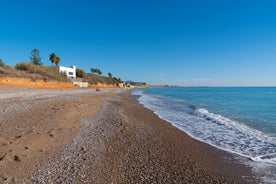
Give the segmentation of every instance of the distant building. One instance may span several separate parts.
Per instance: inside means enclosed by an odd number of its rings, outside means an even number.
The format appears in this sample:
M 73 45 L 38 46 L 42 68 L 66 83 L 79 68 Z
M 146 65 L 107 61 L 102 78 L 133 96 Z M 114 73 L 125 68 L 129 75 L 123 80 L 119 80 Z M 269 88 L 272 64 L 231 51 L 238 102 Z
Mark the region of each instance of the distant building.
M 75 81 L 73 82 L 74 86 L 79 86 L 77 87 L 85 88 L 89 87 L 89 83 L 87 82 L 79 82 Z
M 124 88 L 126 86 L 125 83 L 120 83 L 117 85 L 121 88 Z
M 128 83 L 126 86 L 129 88 L 135 88 L 135 86 Z
M 61 66 L 59 66 L 59 72 L 61 73 L 65 73 L 67 76 L 68 77 L 76 79 L 76 66 L 67 67 Z

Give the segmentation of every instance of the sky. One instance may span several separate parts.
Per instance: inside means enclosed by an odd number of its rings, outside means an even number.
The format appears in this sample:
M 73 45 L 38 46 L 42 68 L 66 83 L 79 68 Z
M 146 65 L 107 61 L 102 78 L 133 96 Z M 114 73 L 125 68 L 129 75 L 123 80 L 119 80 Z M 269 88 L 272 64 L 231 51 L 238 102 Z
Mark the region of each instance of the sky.
M 0 57 L 6 65 L 14 66 L 20 62 L 29 60 L 32 49 L 39 49 L 43 64 L 50 65 L 49 55 L 53 52 L 61 58 L 60 62 L 62 66 L 68 66 L 75 65 L 86 72 L 90 72 L 90 68 L 99 68 L 105 76 L 109 71 L 116 77 L 125 80 L 144 82 L 154 85 L 205 86 L 276 86 L 276 1 L 270 0 L 123 0 L 0 0 Z

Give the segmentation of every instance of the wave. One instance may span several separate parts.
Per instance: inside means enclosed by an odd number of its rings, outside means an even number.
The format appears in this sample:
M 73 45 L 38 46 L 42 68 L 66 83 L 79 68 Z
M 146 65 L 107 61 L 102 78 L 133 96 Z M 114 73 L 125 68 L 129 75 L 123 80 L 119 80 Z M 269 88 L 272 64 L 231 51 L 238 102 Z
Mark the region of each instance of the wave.
M 195 111 L 195 115 L 203 118 L 210 123 L 210 122 L 216 126 L 217 126 L 219 134 L 214 143 L 212 142 L 215 146 L 223 149 L 249 158 L 255 161 L 261 161 L 271 163 L 276 163 L 276 148 L 275 139 L 257 130 L 251 128 L 245 125 L 240 122 L 235 121 L 220 115 L 208 112 L 208 110 L 204 109 L 198 109 Z
M 275 138 L 269 136 L 255 129 L 249 127 L 240 122 L 231 119 L 218 114 L 212 113 L 203 108 L 199 108 L 195 105 L 189 106 L 182 100 L 165 97 L 157 95 L 151 95 L 143 93 L 141 90 L 136 90 L 132 93 L 139 96 L 138 101 L 144 106 L 152 110 L 161 118 L 169 122 L 173 125 L 185 132 L 192 137 L 206 143 L 223 150 L 249 158 L 254 161 L 276 164 L 276 142 Z

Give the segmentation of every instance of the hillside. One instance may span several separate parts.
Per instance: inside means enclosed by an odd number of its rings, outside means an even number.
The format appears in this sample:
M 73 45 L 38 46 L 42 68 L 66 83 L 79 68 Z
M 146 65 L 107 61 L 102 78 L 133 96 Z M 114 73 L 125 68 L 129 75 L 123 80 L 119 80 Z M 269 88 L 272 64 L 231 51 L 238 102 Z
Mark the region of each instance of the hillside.
M 85 73 L 84 76 L 84 80 L 88 82 L 90 83 L 88 84 L 95 84 L 99 83 L 113 85 L 118 85 L 118 83 L 123 82 L 119 79 L 115 78 L 111 78 L 103 76 L 99 76 L 94 74 L 89 73 Z
M 43 87 L 41 86 L 47 87 L 54 86 L 58 86 L 58 84 L 64 86 L 72 87 L 72 81 L 64 75 L 59 73 L 56 67 L 50 66 L 35 65 L 35 64 L 24 62 L 22 62 L 15 65 L 15 67 L 9 66 L 0 66 L 0 85 L 17 86 L 15 85 L 24 86 L 36 86 Z M 103 76 L 98 76 L 94 74 L 91 74 L 83 72 L 81 76 L 85 82 L 88 82 L 92 86 L 97 87 L 117 87 L 121 81 L 116 78 L 112 78 Z
M 21 62 L 23 63 L 19 63 L 14 67 L 8 66 L 0 67 L 0 76 L 3 77 L 10 77 L 25 78 L 29 78 L 33 80 L 33 81 L 41 79 L 41 80 L 54 81 L 66 82 L 70 82 L 70 81 L 66 76 L 62 75 L 57 71 L 55 67 L 47 66 L 35 65 L 31 63 Z

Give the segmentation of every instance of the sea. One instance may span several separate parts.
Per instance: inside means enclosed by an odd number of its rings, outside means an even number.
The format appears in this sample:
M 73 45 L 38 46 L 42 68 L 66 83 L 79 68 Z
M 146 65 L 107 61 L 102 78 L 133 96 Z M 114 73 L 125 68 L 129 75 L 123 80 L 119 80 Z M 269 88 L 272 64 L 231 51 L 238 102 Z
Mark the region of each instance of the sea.
M 263 183 L 276 183 L 276 87 L 183 87 L 177 87 L 175 88 L 154 88 L 136 89 L 131 93 L 136 96 L 139 103 L 147 108 L 152 110 L 161 118 L 169 122 L 174 126 L 196 139 L 220 149 L 221 149 L 248 159 L 248 163 L 253 169 L 253 170 L 261 179 Z

